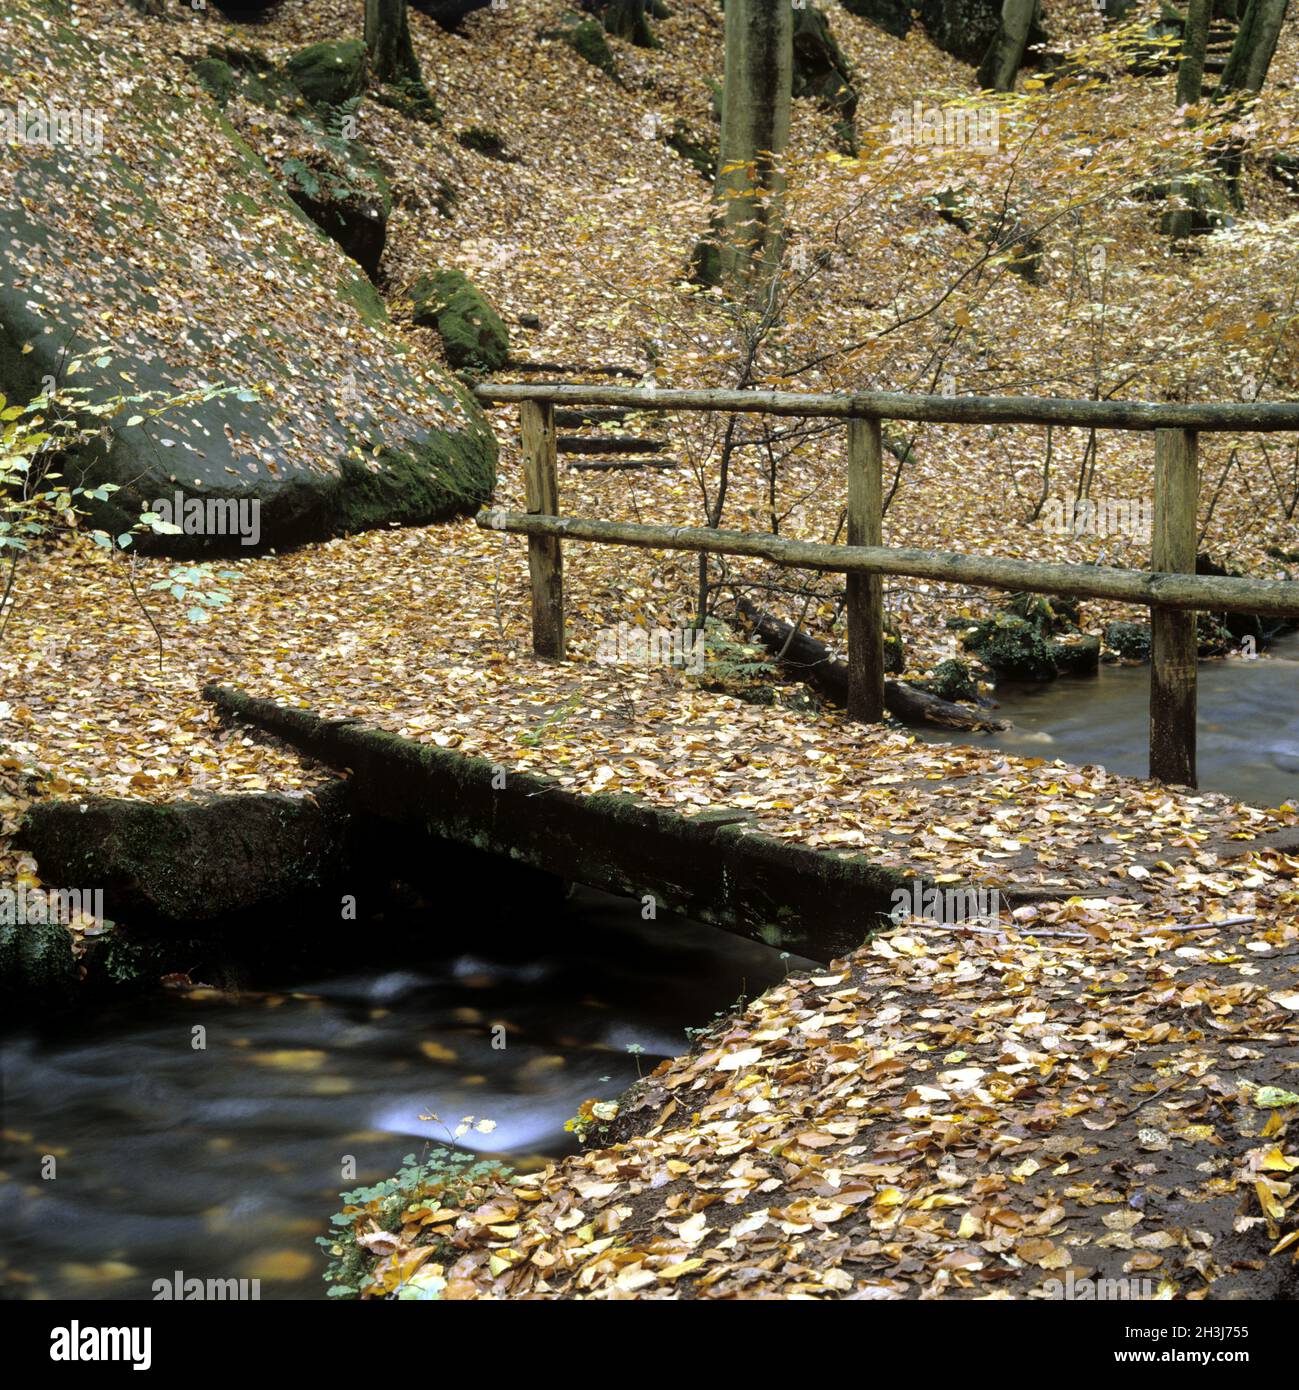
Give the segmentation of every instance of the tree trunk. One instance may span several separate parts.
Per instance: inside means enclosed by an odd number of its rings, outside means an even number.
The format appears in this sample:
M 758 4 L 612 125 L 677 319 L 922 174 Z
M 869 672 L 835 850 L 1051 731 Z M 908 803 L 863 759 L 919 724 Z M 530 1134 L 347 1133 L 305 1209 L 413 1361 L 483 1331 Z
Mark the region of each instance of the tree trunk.
M 1258 93 L 1264 85 L 1288 5 L 1288 0 L 1250 0 L 1216 93 L 1219 100 L 1236 91 Z M 1238 139 L 1227 142 L 1220 155 L 1219 162 L 1225 176 L 1227 191 L 1234 205 L 1240 206 L 1239 180 L 1243 159 L 1243 142 Z
M 1213 0 L 1189 0 L 1188 10 L 1178 71 L 1176 101 L 1179 108 L 1198 104 L 1202 97 L 1206 45 Z M 1172 207 L 1164 219 L 1162 230 L 1175 239 L 1187 238 L 1194 228 L 1196 213 L 1191 203 L 1194 196 L 1194 186 L 1185 180 L 1175 179 L 1170 188 Z
M 1001 92 L 1012 91 L 1027 45 L 1037 7 L 1037 0 L 1003 0 L 999 30 L 988 49 L 978 73 L 978 81 L 982 87 Z
M 716 196 L 720 204 L 722 228 L 721 266 L 723 281 L 752 282 L 764 265 L 773 265 L 778 258 L 784 181 L 781 160 L 788 141 L 792 87 L 793 6 L 768 0 L 728 0 L 725 18 L 725 75 L 722 128 Z
M 835 660 L 823 643 L 758 607 L 741 595 L 737 606 L 761 644 L 799 679 L 805 682 L 830 703 L 842 708 L 847 706 L 849 681 L 847 663 Z M 889 680 L 884 682 L 884 701 L 886 709 L 901 721 L 910 725 L 932 724 L 970 730 L 1004 730 L 1006 724 L 972 709 L 948 701 L 902 682 Z
M 1176 100 L 1178 107 L 1198 104 L 1202 97 L 1206 45 L 1213 0 L 1189 0 L 1188 11 L 1178 72 Z
M 421 81 L 421 73 L 410 35 L 406 0 L 365 0 L 365 20 L 364 35 L 374 79 L 381 84 L 398 84 L 409 81 Z
M 641 47 L 652 48 L 657 46 L 647 19 L 647 0 L 609 0 L 604 9 L 603 21 L 606 31 L 612 35 Z
M 1257 92 L 1263 88 L 1289 0 L 1250 0 L 1218 89 L 1220 95 L 1237 90 Z

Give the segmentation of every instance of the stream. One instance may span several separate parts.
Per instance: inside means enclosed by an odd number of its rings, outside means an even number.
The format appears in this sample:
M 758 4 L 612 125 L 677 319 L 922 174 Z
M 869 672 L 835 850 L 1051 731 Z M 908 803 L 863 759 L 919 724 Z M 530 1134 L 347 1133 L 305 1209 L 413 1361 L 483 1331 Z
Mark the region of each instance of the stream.
M 578 1147 L 563 1126 L 586 1097 L 611 1098 L 689 1042 L 686 1032 L 809 962 L 710 927 L 661 914 L 658 922 L 643 922 L 638 903 L 579 888 L 546 932 L 516 921 L 479 918 L 472 925 L 431 917 L 427 940 L 449 944 L 399 969 L 365 969 L 324 980 L 292 979 L 273 992 L 202 997 L 162 991 L 47 1030 L 28 1028 L 0 1039 L 5 1147 L 0 1176 L 0 1298 L 151 1298 L 158 1278 L 259 1278 L 261 1298 L 322 1298 L 324 1257 L 313 1241 L 339 1206 L 336 1194 L 392 1176 L 406 1155 L 440 1141 L 466 1117 L 494 1122 L 494 1130 L 465 1134 L 459 1145 L 529 1167 Z M 506 1024 L 504 1049 L 492 1046 L 492 1024 Z M 195 1025 L 206 1029 L 205 1049 L 192 1047 Z M 40 1177 L 45 1155 L 55 1159 L 54 1177 Z M 341 1175 L 346 1155 L 355 1159 L 355 1178 Z
M 1200 786 L 1258 805 L 1278 806 L 1288 799 L 1299 799 L 1299 634 L 1289 634 L 1257 657 L 1200 662 L 1198 674 L 1198 730 L 1197 767 Z M 1101 765 L 1111 772 L 1144 778 L 1148 771 L 1150 666 L 1102 664 L 1094 677 L 1065 677 L 1038 685 L 998 685 L 995 715 L 1014 726 L 1000 733 L 977 734 L 931 727 L 913 731 L 926 742 L 989 744 L 1016 755 Z
M 259 1278 L 261 1298 L 321 1298 L 323 1259 L 312 1238 L 324 1232 L 340 1191 L 380 1181 L 468 1117 L 495 1125 L 486 1133 L 472 1128 L 458 1143 L 527 1168 L 577 1147 L 563 1126 L 586 1097 L 609 1098 L 688 1044 L 687 1031 L 809 963 L 707 926 L 668 916 L 642 922 L 638 903 L 579 888 L 543 931 L 505 912 L 467 926 L 429 913 L 427 952 L 396 969 L 359 962 L 351 972 L 322 979 L 286 979 L 244 994 L 154 992 L 77 1019 L 10 1032 L 0 1040 L 4 1149 L 0 1172 L 0 1298 L 151 1298 L 154 1279 Z M 1255 659 L 1200 664 L 1199 770 L 1202 787 L 1271 806 L 1299 794 L 1299 633 Z M 1103 765 L 1115 773 L 1146 775 L 1150 667 L 1103 665 L 1097 676 L 997 689 L 998 714 L 1014 724 L 1005 733 L 972 736 L 1012 753 Z M 928 728 L 921 736 L 936 743 L 970 740 L 969 734 Z M 493 1024 L 505 1024 L 505 1047 L 492 1047 Z M 204 1048 L 193 1047 L 195 1026 L 205 1029 Z

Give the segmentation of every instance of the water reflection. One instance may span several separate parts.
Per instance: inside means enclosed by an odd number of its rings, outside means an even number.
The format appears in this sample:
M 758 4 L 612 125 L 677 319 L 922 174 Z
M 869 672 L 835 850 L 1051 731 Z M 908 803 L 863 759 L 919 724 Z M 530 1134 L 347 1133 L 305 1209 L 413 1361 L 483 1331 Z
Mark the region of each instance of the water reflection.
M 165 994 L 132 1001 L 73 1028 L 12 1034 L 0 1048 L 7 1143 L 0 1197 L 0 1288 L 7 1296 L 146 1298 L 159 1277 L 261 1278 L 262 1298 L 322 1296 L 321 1262 L 311 1237 L 323 1232 L 338 1191 L 391 1176 L 403 1157 L 470 1115 L 496 1122 L 491 1133 L 469 1132 L 461 1145 L 531 1163 L 574 1147 L 563 1126 L 587 1096 L 610 1097 L 687 1043 L 684 1029 L 704 1023 L 744 992 L 752 996 L 798 965 L 766 947 L 678 918 L 642 923 L 639 905 L 582 890 L 544 931 L 488 919 L 464 926 L 473 949 L 453 949 L 406 966 L 293 983 L 277 993 L 197 999 Z M 45 1154 L 58 1164 L 52 1182 L 39 1178 Z M 345 1155 L 355 1158 L 356 1178 L 340 1176 Z M 205 1048 L 193 1047 L 195 1025 L 206 1029 Z M 428 940 L 447 930 L 441 920 L 429 923 Z
M 1299 800 L 1299 634 L 1291 634 L 1256 658 L 1200 663 L 1198 685 L 1198 774 L 1201 788 L 1223 792 L 1254 804 L 1278 806 L 1288 799 Z M 1149 666 L 1102 666 L 1096 677 L 1062 679 L 1038 686 L 1002 686 L 997 690 L 998 716 L 1014 723 L 1011 730 L 983 736 L 928 728 L 918 735 L 929 742 L 984 742 L 1018 755 L 1103 765 L 1108 771 L 1139 777 L 1147 776 L 1149 727 Z

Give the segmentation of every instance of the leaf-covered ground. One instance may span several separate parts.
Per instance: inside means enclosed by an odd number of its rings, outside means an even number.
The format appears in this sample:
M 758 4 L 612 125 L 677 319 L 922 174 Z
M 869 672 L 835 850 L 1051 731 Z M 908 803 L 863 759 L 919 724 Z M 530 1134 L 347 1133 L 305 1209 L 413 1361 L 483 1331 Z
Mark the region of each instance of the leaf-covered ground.
M 443 1297 L 724 1298 L 1060 1297 L 1050 1280 L 1080 1296 L 1087 1280 L 1144 1280 L 1131 1297 L 1293 1297 L 1294 1199 L 1294 1084 L 1299 1072 L 1299 927 L 1291 923 L 1186 933 L 1133 923 L 1106 941 L 1039 941 L 1015 931 L 989 936 L 912 925 L 878 938 L 822 974 L 788 979 L 632 1092 L 614 1123 L 623 1140 L 505 1185 L 467 1213 L 416 1200 L 374 1272 L 376 1294 L 415 1276 L 444 1282 Z M 1296 861 L 1271 861 L 1293 881 Z
M 1290 1275 L 1291 1186 L 1293 1105 L 1262 1103 L 1295 1090 L 1297 862 L 1267 841 L 1299 824 L 1296 814 L 980 748 L 923 745 L 906 732 L 714 695 L 677 672 L 596 665 L 598 634 L 617 623 L 678 626 L 693 612 L 695 563 L 676 557 L 568 546 L 566 572 L 573 661 L 557 666 L 531 658 L 524 544 L 465 524 L 379 532 L 231 564 L 234 602 L 200 627 L 149 588 L 168 562 L 134 562 L 153 624 L 132 601 L 126 563 L 77 546 L 25 565 L 0 653 L 4 876 L 40 874 L 7 846 L 28 797 L 102 794 L 150 799 L 267 789 L 307 792 L 329 774 L 281 748 L 220 727 L 198 692 L 211 680 L 556 776 L 575 790 L 621 790 L 682 811 L 745 808 L 763 831 L 924 873 L 1040 890 L 1043 899 L 995 934 L 904 925 L 818 977 L 790 980 L 652 1079 L 617 1121 L 625 1142 L 529 1176 L 472 1217 L 412 1220 L 379 1280 L 433 1263 L 451 1296 L 1026 1295 L 1068 1272 L 1132 1273 L 1185 1296 L 1281 1291 Z M 623 87 L 538 35 L 564 8 L 547 0 L 518 0 L 447 35 L 413 13 L 416 47 L 446 122 L 436 129 L 367 103 L 361 135 L 389 166 L 396 195 L 383 287 L 398 317 L 411 278 L 440 263 L 466 269 L 507 315 L 539 314 L 541 329 L 511 328 L 529 361 L 656 363 L 661 385 L 730 381 L 735 335 L 715 302 L 683 287 L 683 266 L 707 216 L 707 185 L 665 145 L 651 116 L 711 132 L 707 78 L 721 72 L 717 13 L 706 0 L 675 0 L 653 52 L 615 44 Z M 795 192 L 809 248 L 838 248 L 835 218 L 852 205 L 854 237 L 790 325 L 780 351 L 794 364 L 824 343 L 868 345 L 811 371 L 762 379 L 797 388 L 925 387 L 941 351 L 963 389 L 1221 399 L 1291 388 L 1289 296 L 1299 265 L 1287 195 L 1256 162 L 1247 166 L 1247 214 L 1188 256 L 1172 252 L 1148 203 L 1118 197 L 1090 220 L 1061 218 L 1047 235 L 1043 284 L 979 269 L 936 309 L 948 279 L 980 253 L 925 200 L 951 171 L 858 164 L 833 151 L 829 116 L 798 103 Z M 1024 520 L 1043 487 L 1043 432 L 929 428 L 917 438 L 886 519 L 886 541 L 1036 558 L 1134 563 L 1126 540 L 1052 536 Z M 1205 546 L 1250 573 L 1279 574 L 1298 543 L 1285 451 L 1253 440 L 1205 440 Z M 1172 105 L 1169 79 L 1115 79 L 1054 119 L 1068 130 L 1021 161 L 1049 212 L 1078 178 L 1076 131 L 1092 120 L 1112 184 L 1144 163 Z M 272 55 L 356 30 L 355 4 L 288 2 L 255 30 L 203 18 L 156 22 L 98 0 L 76 7 L 87 33 L 109 43 L 120 26 L 170 64 L 214 41 L 256 43 Z M 899 105 L 970 90 L 970 73 L 914 36 L 899 43 L 834 8 L 835 29 L 862 77 L 859 136 L 868 155 Z M 700 522 L 697 463 L 716 456 L 709 422 L 669 420 L 677 472 L 561 476 L 564 509 L 613 519 Z M 829 540 L 841 521 L 843 454 L 840 430 L 782 443 L 782 533 Z M 920 584 L 888 586 L 915 673 L 951 652 L 944 618 L 985 612 L 988 596 Z M 1095 495 L 1132 496 L 1149 487 L 1151 440 L 1113 435 L 1090 457 Z M 738 455 L 726 524 L 767 530 L 772 515 L 762 447 Z M 1291 19 L 1278 59 L 1270 138 L 1286 144 L 1299 37 Z M 522 498 L 513 411 L 498 411 L 503 506 Z M 1086 439 L 1055 437 L 1051 456 L 1061 492 L 1089 462 Z M 474 124 L 498 129 L 516 163 L 474 154 L 453 137 Z M 1076 272 L 1096 244 L 1108 248 L 1106 308 Z M 819 591 L 806 614 L 813 631 L 841 644 L 832 592 Z M 175 165 L 199 184 L 212 173 L 180 127 Z M 232 109 L 229 119 L 269 159 L 255 111 Z M 434 206 L 439 179 L 458 191 L 450 216 Z M 1087 604 L 1083 626 L 1096 631 L 1113 612 Z M 422 353 L 439 352 L 433 333 L 409 328 Z M 237 363 L 194 364 L 228 380 Z

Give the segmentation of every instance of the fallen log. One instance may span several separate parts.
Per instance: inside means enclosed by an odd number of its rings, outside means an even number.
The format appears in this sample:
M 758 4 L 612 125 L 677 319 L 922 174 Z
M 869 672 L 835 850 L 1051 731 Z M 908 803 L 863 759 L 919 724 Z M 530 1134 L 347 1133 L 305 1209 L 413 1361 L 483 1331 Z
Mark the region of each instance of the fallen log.
M 823 643 L 759 608 L 750 600 L 741 595 L 737 600 L 739 611 L 752 626 L 753 633 L 766 649 L 781 660 L 786 669 L 807 683 L 828 701 L 840 707 L 847 706 L 848 670 L 846 663 L 834 659 Z M 885 680 L 885 706 L 890 713 L 906 724 L 931 724 L 971 730 L 996 730 L 1006 728 L 1004 722 L 988 718 L 963 706 L 940 698 L 903 682 Z

